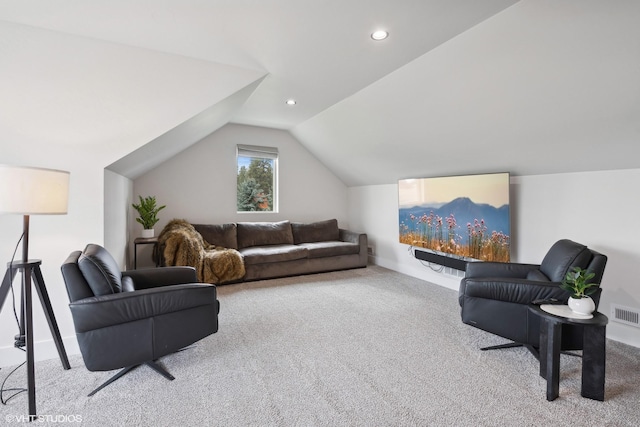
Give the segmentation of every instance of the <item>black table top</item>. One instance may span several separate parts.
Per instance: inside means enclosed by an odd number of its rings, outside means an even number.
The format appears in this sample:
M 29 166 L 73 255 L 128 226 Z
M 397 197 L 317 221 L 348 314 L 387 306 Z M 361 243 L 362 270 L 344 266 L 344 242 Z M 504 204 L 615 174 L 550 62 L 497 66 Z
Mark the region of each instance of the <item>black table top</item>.
M 134 243 L 136 244 L 145 243 L 157 243 L 158 241 L 158 237 L 142 238 L 144 237 L 138 237 L 134 239 Z

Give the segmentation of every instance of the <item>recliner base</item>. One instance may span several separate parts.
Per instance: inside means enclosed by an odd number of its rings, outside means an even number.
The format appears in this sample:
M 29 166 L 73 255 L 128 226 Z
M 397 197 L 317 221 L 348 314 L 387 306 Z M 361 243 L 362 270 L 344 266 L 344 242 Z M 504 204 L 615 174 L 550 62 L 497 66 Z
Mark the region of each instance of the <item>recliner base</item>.
M 124 368 L 117 373 L 90 393 L 89 392 L 88 397 L 92 396 L 102 389 L 141 365 L 135 365 Z M 154 361 L 149 361 L 142 363 L 148 366 L 169 380 L 174 380 L 175 378 L 169 372 Z
M 480 350 L 484 351 L 497 349 L 501 349 L 517 347 L 522 347 L 523 345 L 524 344 L 513 342 L 509 343 L 491 346 L 486 347 L 482 347 Z
M 528 344 L 514 342 L 507 343 L 485 347 L 479 348 L 483 351 L 501 349 L 511 348 L 518 347 L 525 347 L 539 360 L 540 358 L 539 349 Z M 569 351 L 561 351 L 561 354 L 577 357 L 583 357 L 579 354 L 573 353 Z
M 539 353 L 539 349 L 528 344 L 513 342 L 503 344 L 485 347 L 481 348 L 482 351 L 501 349 L 511 348 L 518 347 L 525 347 L 539 360 L 540 356 Z

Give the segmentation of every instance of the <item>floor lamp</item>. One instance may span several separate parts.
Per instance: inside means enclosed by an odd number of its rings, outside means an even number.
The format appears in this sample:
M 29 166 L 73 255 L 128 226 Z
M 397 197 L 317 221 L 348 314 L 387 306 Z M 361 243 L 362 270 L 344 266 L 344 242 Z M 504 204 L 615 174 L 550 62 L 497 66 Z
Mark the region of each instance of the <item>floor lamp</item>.
M 27 167 L 0 165 L 0 214 L 23 214 L 22 260 L 8 263 L 6 273 L 0 287 L 0 309 L 2 308 L 17 271 L 22 271 L 22 284 L 20 318 L 19 325 L 20 333 L 16 337 L 16 347 L 25 347 L 26 355 L 28 407 L 30 419 L 34 419 L 36 415 L 32 308 L 32 283 L 37 291 L 64 369 L 70 369 L 69 363 L 46 289 L 40 268 L 41 260 L 29 259 L 28 255 L 29 237 L 29 215 L 46 215 L 67 214 L 69 173 L 64 171 Z

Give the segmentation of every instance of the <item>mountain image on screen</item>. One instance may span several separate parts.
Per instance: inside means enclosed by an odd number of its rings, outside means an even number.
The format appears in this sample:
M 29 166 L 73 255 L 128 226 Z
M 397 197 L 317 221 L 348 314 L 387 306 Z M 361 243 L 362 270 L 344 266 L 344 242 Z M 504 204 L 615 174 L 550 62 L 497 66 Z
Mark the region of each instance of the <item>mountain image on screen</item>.
M 476 203 L 468 197 L 458 197 L 444 204 L 426 204 L 410 207 L 399 207 L 400 242 L 414 246 L 466 258 L 478 259 L 488 261 L 509 261 L 509 251 L 510 216 L 508 204 L 498 207 L 483 203 Z

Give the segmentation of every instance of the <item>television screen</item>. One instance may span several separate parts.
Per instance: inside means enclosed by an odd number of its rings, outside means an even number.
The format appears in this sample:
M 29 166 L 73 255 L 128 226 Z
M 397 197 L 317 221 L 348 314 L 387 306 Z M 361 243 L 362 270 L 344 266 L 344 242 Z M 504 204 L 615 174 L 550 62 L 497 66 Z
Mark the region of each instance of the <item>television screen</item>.
M 399 239 L 401 243 L 464 259 L 506 262 L 510 261 L 510 218 L 509 195 L 509 173 L 489 174 L 412 179 L 401 179 L 398 184 L 399 200 Z

